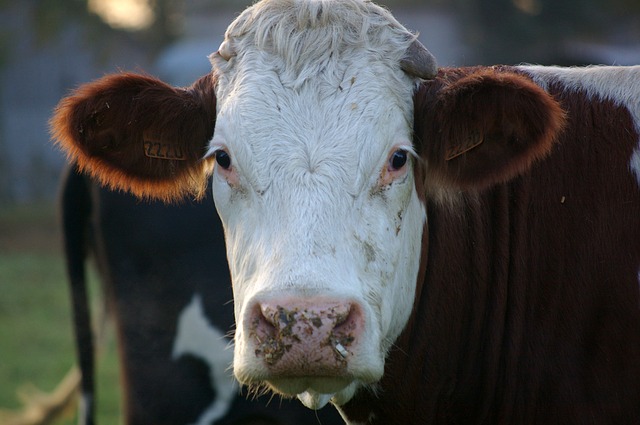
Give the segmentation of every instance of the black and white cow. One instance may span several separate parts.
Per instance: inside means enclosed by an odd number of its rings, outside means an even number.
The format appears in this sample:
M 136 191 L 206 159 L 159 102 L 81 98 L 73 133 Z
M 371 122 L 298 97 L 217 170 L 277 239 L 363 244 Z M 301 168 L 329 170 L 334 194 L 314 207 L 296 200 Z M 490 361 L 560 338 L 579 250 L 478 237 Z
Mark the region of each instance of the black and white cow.
M 87 293 L 85 262 L 90 254 L 95 260 L 108 310 L 115 321 L 123 385 L 124 423 L 131 425 L 241 424 L 254 425 L 315 423 L 334 424 L 341 422 L 336 412 L 326 409 L 316 415 L 298 404 L 240 393 L 229 370 L 233 356 L 227 336 L 233 325 L 232 293 L 220 222 L 213 210 L 211 195 L 200 201 L 167 206 L 159 202 L 143 202 L 130 195 L 101 188 L 72 165 L 63 178 L 61 204 L 66 258 L 70 281 L 78 356 L 82 374 L 82 395 L 81 424 L 94 424 L 94 344 Z
M 563 68 L 530 66 L 438 69 L 428 51 L 384 9 L 362 0 L 264 0 L 249 8 L 232 23 L 218 52 L 211 57 L 214 71 L 187 88 L 173 88 L 153 78 L 131 74 L 112 75 L 82 87 L 60 103 L 52 120 L 53 135 L 65 151 L 105 184 L 144 196 L 170 200 L 203 192 L 210 174 L 215 204 L 223 224 L 233 285 L 236 320 L 234 374 L 245 385 L 267 384 L 274 392 L 296 397 L 314 409 L 332 402 L 349 424 L 638 424 L 640 415 L 640 67 Z

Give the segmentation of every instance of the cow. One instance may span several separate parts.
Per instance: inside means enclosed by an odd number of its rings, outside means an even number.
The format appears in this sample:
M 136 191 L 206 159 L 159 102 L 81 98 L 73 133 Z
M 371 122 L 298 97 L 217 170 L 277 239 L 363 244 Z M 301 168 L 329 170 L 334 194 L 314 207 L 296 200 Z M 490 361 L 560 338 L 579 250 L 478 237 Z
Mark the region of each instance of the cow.
M 640 66 L 563 68 L 528 65 L 439 68 L 430 52 L 384 8 L 361 0 L 263 0 L 243 12 L 228 28 L 222 45 L 211 57 L 212 71 L 187 88 L 174 88 L 148 75 L 115 74 L 84 85 L 60 102 L 51 120 L 53 138 L 64 151 L 103 184 L 169 202 L 203 193 L 210 176 L 214 201 L 224 229 L 233 289 L 236 328 L 233 370 L 238 381 L 247 386 L 265 385 L 276 393 L 296 397 L 313 410 L 332 402 L 348 424 L 637 424 L 640 416 Z
M 72 300 L 77 352 L 81 373 L 82 408 L 79 413 L 79 424 L 95 424 L 94 342 L 88 301 L 85 265 L 88 255 L 92 256 L 99 275 L 108 314 L 115 320 L 122 378 L 124 423 L 129 425 L 194 424 L 262 425 L 335 424 L 342 422 L 334 409 L 325 409 L 317 414 L 297 404 L 268 399 L 257 394 L 241 394 L 228 369 L 233 359 L 227 336 L 233 324 L 232 295 L 221 226 L 210 195 L 200 201 L 168 206 L 158 202 L 142 202 L 128 194 L 101 188 L 74 165 L 66 170 L 61 183 L 61 212 L 64 243 Z

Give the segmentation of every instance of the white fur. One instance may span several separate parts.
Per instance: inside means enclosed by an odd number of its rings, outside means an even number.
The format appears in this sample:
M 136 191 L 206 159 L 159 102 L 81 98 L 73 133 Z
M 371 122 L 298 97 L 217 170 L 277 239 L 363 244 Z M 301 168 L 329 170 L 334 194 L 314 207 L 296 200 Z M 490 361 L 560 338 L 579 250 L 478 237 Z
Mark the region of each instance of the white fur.
M 562 82 L 569 90 L 583 90 L 590 96 L 598 99 L 609 100 L 628 109 L 633 118 L 638 133 L 640 134 L 640 66 L 621 67 L 597 66 L 582 68 L 569 68 L 534 66 L 523 66 L 522 69 L 531 74 L 537 84 L 546 87 L 554 82 Z M 637 147 L 629 161 L 629 169 L 634 173 L 640 185 L 640 139 Z
M 230 408 L 237 391 L 237 385 L 228 371 L 233 359 L 232 351 L 228 349 L 229 342 L 221 331 L 210 325 L 204 313 L 200 296 L 196 294 L 189 305 L 183 310 L 179 318 L 176 338 L 174 342 L 172 357 L 176 360 L 184 355 L 192 355 L 202 360 L 209 365 L 211 383 L 216 392 L 215 400 L 211 404 L 200 416 L 193 425 L 207 425 L 224 416 Z
M 257 299 L 287 293 L 297 296 L 323 295 L 362 303 L 366 330 L 359 340 L 360 352 L 351 358 L 347 369 L 356 377 L 352 383 L 336 390 L 331 401 L 339 405 L 348 401 L 362 384 L 374 383 L 382 376 L 385 355 L 404 327 L 412 310 L 425 214 L 415 189 L 411 163 L 405 176 L 382 188 L 379 183 L 390 153 L 399 146 L 411 151 L 414 80 L 401 71 L 399 63 L 414 36 L 396 22 L 387 11 L 368 2 L 317 0 L 309 1 L 279 0 L 261 2 L 244 12 L 227 30 L 224 49 L 230 61 L 213 54 L 212 63 L 220 81 L 217 92 L 218 112 L 215 133 L 209 152 L 224 148 L 232 158 L 233 170 L 216 169 L 212 180 L 216 206 L 224 224 L 234 295 L 237 326 L 234 365 L 235 376 L 244 384 L 264 380 L 266 371 L 253 351 L 246 331 L 247 307 Z M 289 382 L 288 394 L 302 394 L 308 405 L 318 406 L 328 397 L 312 380 Z

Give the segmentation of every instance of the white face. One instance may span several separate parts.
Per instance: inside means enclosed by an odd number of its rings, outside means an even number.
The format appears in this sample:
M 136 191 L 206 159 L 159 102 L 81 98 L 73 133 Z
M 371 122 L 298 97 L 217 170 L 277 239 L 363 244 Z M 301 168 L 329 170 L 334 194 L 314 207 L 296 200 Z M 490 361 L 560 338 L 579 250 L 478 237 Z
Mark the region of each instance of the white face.
M 213 196 L 224 226 L 234 293 L 236 323 L 234 372 L 239 381 L 248 385 L 266 383 L 277 392 L 298 396 L 309 407 L 319 407 L 332 398 L 337 405 L 346 402 L 361 384 L 373 384 L 382 377 L 386 353 L 405 325 L 412 310 L 425 214 L 414 185 L 412 135 L 412 94 L 414 81 L 379 55 L 363 49 L 350 54 L 350 60 L 332 64 L 318 74 L 302 78 L 300 73 L 279 72 L 285 66 L 279 57 L 262 52 L 246 51 L 227 62 L 218 56 L 212 59 L 219 78 L 217 122 L 209 153 L 219 158 L 213 177 Z

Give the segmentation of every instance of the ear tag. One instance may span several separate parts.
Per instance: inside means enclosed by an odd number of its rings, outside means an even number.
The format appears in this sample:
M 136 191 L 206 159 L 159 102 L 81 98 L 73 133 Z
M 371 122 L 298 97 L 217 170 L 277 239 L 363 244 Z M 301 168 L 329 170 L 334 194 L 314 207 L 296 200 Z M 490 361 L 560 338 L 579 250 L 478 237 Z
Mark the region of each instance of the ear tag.
M 168 160 L 187 160 L 182 149 L 179 145 L 160 141 L 161 138 L 152 136 L 145 132 L 143 136 L 144 155 L 150 158 Z
M 446 161 L 449 161 L 468 152 L 482 144 L 485 140 L 478 134 L 471 134 L 467 139 L 465 143 L 453 146 L 448 148 L 446 152 Z

